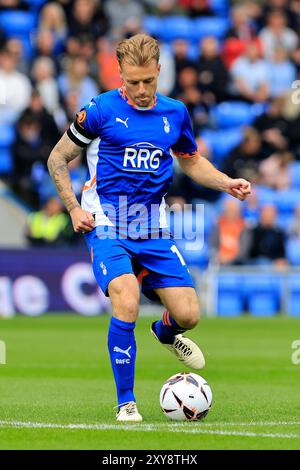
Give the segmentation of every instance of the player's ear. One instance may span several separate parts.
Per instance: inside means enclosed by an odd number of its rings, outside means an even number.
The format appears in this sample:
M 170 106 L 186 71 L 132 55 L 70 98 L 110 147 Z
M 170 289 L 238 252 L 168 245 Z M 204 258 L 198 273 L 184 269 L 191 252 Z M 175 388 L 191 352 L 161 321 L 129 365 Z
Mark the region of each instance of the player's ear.
M 161 66 L 161 65 L 159 62 L 157 65 L 158 76 L 160 74 Z

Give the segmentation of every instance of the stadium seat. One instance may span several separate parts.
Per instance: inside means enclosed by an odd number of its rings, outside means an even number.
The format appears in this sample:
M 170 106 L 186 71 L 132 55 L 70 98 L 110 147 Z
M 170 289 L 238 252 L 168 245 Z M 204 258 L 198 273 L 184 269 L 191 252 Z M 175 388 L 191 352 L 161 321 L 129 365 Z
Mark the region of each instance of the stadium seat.
M 14 126 L 1 124 L 0 131 L 0 148 L 6 147 L 10 146 L 13 142 L 15 135 L 15 133 Z
M 241 287 L 241 276 L 238 274 L 227 273 L 223 273 L 218 275 L 217 282 L 218 287 L 217 290 L 217 315 L 229 317 L 230 316 L 238 316 L 242 314 L 243 310 L 243 297 Z
M 291 275 L 288 277 L 289 295 L 287 303 L 287 311 L 288 315 L 295 316 L 300 316 L 300 272 L 299 274 L 295 274 Z
M 300 240 L 291 238 L 287 241 L 286 246 L 286 255 L 288 260 L 291 265 L 296 266 L 300 266 Z
M 224 102 L 218 105 L 213 108 L 210 114 L 214 124 L 218 128 L 232 128 L 244 125 L 250 125 L 256 118 L 258 116 L 262 114 L 264 110 L 263 106 L 252 105 L 243 101 L 227 101 L 229 102 Z
M 36 15 L 30 12 L 16 11 L 8 11 L 0 13 L 0 25 L 4 30 L 8 37 L 17 37 L 19 38 L 25 36 L 29 36 L 33 30 L 35 26 L 36 22 Z
M 11 173 L 13 168 L 13 157 L 10 148 L 1 148 L 0 146 L 0 175 L 7 175 Z
M 163 41 L 170 42 L 177 39 L 183 39 L 190 40 L 193 35 L 193 27 L 192 22 L 189 18 L 182 16 L 172 16 L 166 17 L 162 20 L 161 28 L 159 32 L 159 36 Z
M 27 60 L 31 60 L 33 55 L 33 48 L 32 43 L 31 36 L 34 31 L 36 24 L 37 17 L 34 12 L 12 11 L 8 11 L 0 13 L 0 25 L 3 29 L 8 37 L 11 38 L 12 37 L 20 40 L 22 44 L 23 49 L 23 53 Z
M 256 188 L 257 196 L 258 201 L 260 206 L 262 206 L 268 204 L 276 204 L 276 191 L 267 187 L 262 186 L 258 186 L 260 187 Z
M 249 274 L 245 277 L 244 292 L 249 312 L 255 316 L 272 316 L 279 312 L 280 308 L 280 289 L 281 287 L 280 280 L 268 274 L 255 273 L 257 274 Z
M 210 6 L 211 8 L 217 15 L 222 16 L 228 15 L 229 9 L 229 1 L 227 0 L 210 0 Z
M 190 32 L 189 36 L 191 40 L 193 40 L 197 42 L 203 38 L 207 36 L 212 36 L 220 40 L 224 39 L 225 34 L 229 28 L 230 24 L 229 20 L 227 18 L 211 17 L 201 17 L 194 20 Z
M 11 146 L 14 140 L 15 135 L 15 131 L 13 126 L 1 124 L 0 129 L 0 174 L 9 174 L 12 170 L 13 163 L 13 159 L 11 150 Z
M 296 161 L 298 162 L 293 162 L 291 163 L 289 168 L 290 172 L 290 179 L 291 185 L 293 188 L 300 189 L 300 162 Z
M 276 204 L 277 208 L 281 215 L 282 214 L 288 214 L 293 215 L 296 206 L 299 204 L 300 200 L 300 190 L 298 189 L 284 189 L 286 190 L 278 191 L 276 193 Z
M 155 17 L 157 16 L 148 15 L 144 17 L 144 19 L 143 24 L 145 32 L 156 37 L 160 37 L 161 33 L 162 26 L 162 22 L 161 18 Z
M 29 4 L 30 8 L 33 10 L 37 11 L 48 1 L 46 0 L 26 0 L 26 3 Z
M 201 134 L 201 136 L 212 151 L 213 163 L 217 164 L 223 161 L 224 157 L 226 157 L 230 152 L 232 150 L 242 142 L 243 136 L 243 132 L 241 127 L 236 127 L 238 128 L 219 130 L 217 131 L 208 129 L 204 130 Z

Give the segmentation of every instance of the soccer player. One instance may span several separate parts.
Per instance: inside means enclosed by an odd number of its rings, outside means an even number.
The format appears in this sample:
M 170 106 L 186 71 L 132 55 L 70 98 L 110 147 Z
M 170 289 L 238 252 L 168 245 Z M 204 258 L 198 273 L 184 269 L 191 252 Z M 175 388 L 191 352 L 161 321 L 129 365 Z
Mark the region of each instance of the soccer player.
M 243 179 L 233 179 L 218 171 L 209 161 L 198 154 L 187 110 L 183 103 L 156 93 L 160 68 L 158 43 L 147 35 L 139 34 L 118 43 L 117 55 L 123 87 L 95 96 L 78 114 L 76 119 L 52 151 L 48 161 L 49 171 L 56 185 L 58 192 L 70 214 L 75 232 L 84 232 L 92 261 L 95 276 L 103 292 L 111 298 L 112 314 L 108 335 L 108 347 L 117 390 L 118 404 L 117 421 L 142 421 L 142 417 L 138 411 L 134 394 L 134 381 L 136 350 L 134 331 L 139 309 L 139 279 L 142 286 L 142 291 L 151 299 L 158 297 L 165 307 L 162 319 L 152 324 L 151 331 L 156 339 L 171 351 L 187 366 L 197 370 L 204 366 L 204 357 L 198 346 L 182 334 L 197 325 L 199 318 L 199 302 L 187 267 L 172 238 L 167 235 L 164 197 L 172 181 L 172 155 L 177 157 L 182 170 L 199 184 L 228 193 L 242 201 L 250 194 L 250 183 Z M 87 156 L 89 175 L 84 187 L 80 206 L 73 192 L 68 171 L 68 163 L 79 155 L 83 147 L 87 147 Z

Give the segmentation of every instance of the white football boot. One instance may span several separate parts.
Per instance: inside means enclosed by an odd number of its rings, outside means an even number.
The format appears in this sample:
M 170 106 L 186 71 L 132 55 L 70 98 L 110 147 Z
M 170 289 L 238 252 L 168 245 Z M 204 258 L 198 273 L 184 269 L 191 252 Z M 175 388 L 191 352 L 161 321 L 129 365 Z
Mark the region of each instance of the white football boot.
M 193 369 L 198 370 L 202 369 L 205 365 L 205 360 L 202 352 L 198 346 L 190 339 L 180 334 L 175 335 L 173 344 L 166 344 L 161 342 L 154 331 L 153 326 L 156 322 L 154 322 L 151 326 L 150 330 L 156 340 L 174 354 L 178 359 L 180 361 L 188 367 Z
M 141 422 L 143 419 L 140 413 L 139 413 L 135 402 L 132 401 L 128 403 L 120 407 L 120 408 L 116 416 L 117 421 L 122 422 Z

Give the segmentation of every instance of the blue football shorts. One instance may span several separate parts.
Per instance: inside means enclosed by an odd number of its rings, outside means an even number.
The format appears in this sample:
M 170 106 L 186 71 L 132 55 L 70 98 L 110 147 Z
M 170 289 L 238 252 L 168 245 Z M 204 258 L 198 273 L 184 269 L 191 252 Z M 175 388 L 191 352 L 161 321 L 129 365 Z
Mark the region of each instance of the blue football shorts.
M 190 274 L 187 266 L 174 241 L 169 233 L 168 239 L 160 234 L 159 238 L 138 239 L 126 238 L 113 238 L 99 235 L 97 227 L 92 231 L 85 234 L 85 239 L 88 247 L 92 262 L 93 270 L 98 284 L 107 297 L 108 295 L 108 285 L 115 278 L 127 273 L 131 273 L 135 275 L 140 283 L 143 294 L 151 300 L 160 300 L 153 289 L 157 288 L 176 287 L 183 286 L 194 287 L 193 281 Z

